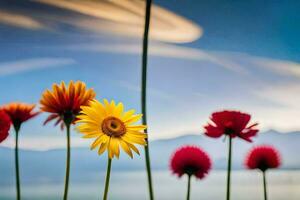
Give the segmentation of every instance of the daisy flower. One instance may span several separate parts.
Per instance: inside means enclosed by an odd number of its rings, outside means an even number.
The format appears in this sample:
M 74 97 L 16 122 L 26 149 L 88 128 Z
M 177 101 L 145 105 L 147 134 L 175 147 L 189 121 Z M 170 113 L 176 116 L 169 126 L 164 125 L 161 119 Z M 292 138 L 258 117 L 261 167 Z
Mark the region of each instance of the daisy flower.
M 170 161 L 170 167 L 171 171 L 179 177 L 182 177 L 185 173 L 188 177 L 188 183 L 187 200 L 190 199 L 190 188 L 191 176 L 195 176 L 198 179 L 202 179 L 207 176 L 210 170 L 212 165 L 211 160 L 209 156 L 205 151 L 198 147 L 194 146 L 183 146 L 175 151 Z
M 261 145 L 255 147 L 250 150 L 246 157 L 245 162 L 245 166 L 249 169 L 259 169 L 262 173 L 263 177 L 264 195 L 264 199 L 267 200 L 267 188 L 266 175 L 266 171 L 269 169 L 273 169 L 278 168 L 281 164 L 281 160 L 280 155 L 277 149 L 269 145 Z

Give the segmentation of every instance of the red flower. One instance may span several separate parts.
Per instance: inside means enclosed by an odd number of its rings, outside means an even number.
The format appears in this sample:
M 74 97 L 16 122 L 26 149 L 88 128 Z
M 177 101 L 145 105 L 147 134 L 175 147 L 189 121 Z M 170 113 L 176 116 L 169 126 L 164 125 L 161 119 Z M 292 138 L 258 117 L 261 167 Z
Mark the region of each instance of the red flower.
M 81 110 L 80 106 L 87 106 L 90 101 L 94 99 L 96 95 L 93 89 L 86 89 L 85 83 L 81 81 L 75 82 L 71 81 L 67 87 L 63 81 L 60 85 L 56 84 L 53 84 L 53 91 L 47 90 L 44 92 L 40 101 L 41 105 L 41 109 L 42 111 L 51 113 L 44 123 L 45 126 L 48 122 L 52 120 L 56 120 L 55 125 L 61 124 L 61 129 L 65 125 L 62 122 L 74 123 L 78 114 Z
M 22 123 L 36 116 L 40 112 L 33 112 L 33 110 L 35 107 L 35 105 L 33 104 L 29 104 L 14 102 L 16 103 L 11 103 L 4 106 L 3 108 L 5 111 L 9 116 L 14 126 L 20 126 L 21 124 Z
M 255 136 L 259 130 L 255 127 L 259 124 L 256 123 L 249 126 L 247 126 L 250 120 L 251 116 L 248 114 L 237 111 L 222 111 L 220 112 L 216 112 L 212 114 L 211 118 L 210 118 L 212 122 L 205 126 L 205 135 L 212 137 L 217 138 L 223 135 L 228 135 L 232 138 L 237 137 L 239 137 L 249 142 L 252 142 L 251 137 Z
M 280 155 L 279 153 L 274 147 L 266 145 L 260 145 L 262 146 L 253 147 L 255 148 L 251 149 L 246 158 L 245 163 L 246 167 L 250 169 L 259 169 L 263 171 L 264 171 L 271 168 L 277 168 L 279 167 L 281 163 L 280 159 Z
M 4 141 L 7 137 L 9 135 L 9 131 L 11 123 L 10 117 L 7 115 L 5 111 L 1 110 L 0 111 L 0 142 Z
M 211 162 L 210 158 L 206 152 L 199 148 L 194 146 L 186 146 L 179 148 L 173 155 L 170 162 L 170 167 L 173 173 L 180 177 L 184 174 L 190 175 L 188 176 L 195 175 L 197 179 L 201 179 L 205 177 L 208 173 L 211 168 Z

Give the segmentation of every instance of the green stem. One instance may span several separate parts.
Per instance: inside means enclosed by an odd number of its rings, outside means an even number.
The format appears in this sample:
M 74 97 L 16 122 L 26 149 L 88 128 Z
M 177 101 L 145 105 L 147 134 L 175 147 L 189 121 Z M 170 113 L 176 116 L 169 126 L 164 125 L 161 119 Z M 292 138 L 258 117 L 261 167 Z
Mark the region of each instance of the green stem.
M 71 155 L 70 148 L 70 123 L 65 123 L 66 127 L 67 137 L 67 152 L 66 167 L 65 182 L 64 195 L 63 199 L 66 200 L 68 199 L 68 192 L 69 182 L 70 166 L 70 153 Z
M 232 155 L 232 139 L 229 135 L 228 138 L 229 136 L 229 142 L 228 157 L 228 161 L 227 176 L 227 187 L 226 200 L 230 200 L 230 190 L 231 174 L 231 161 L 232 157 L 231 159 Z
M 267 189 L 266 176 L 265 171 L 263 171 L 263 179 L 264 193 L 264 200 L 267 200 Z
M 142 120 L 143 124 L 147 124 L 146 112 L 146 108 L 147 80 L 147 66 L 148 46 L 148 41 L 149 29 L 151 12 L 151 8 L 152 0 L 146 0 L 145 21 L 144 31 L 143 42 L 142 63 L 142 71 L 141 100 L 141 107 L 143 116 Z M 147 172 L 148 184 L 149 190 L 150 200 L 154 200 L 152 182 L 151 168 L 149 150 L 149 146 L 148 139 L 146 139 L 147 144 L 145 147 L 145 159 Z M 145 133 L 148 134 L 147 130 L 146 128 Z
M 105 188 L 103 198 L 103 200 L 107 200 L 108 193 L 109 187 L 110 178 L 111 168 L 112 159 L 108 158 L 107 169 L 107 171 L 105 183 Z
M 18 126 L 14 126 L 16 134 L 15 139 L 15 168 L 16 180 L 16 184 L 17 198 L 15 199 L 19 200 L 21 199 L 20 182 L 19 165 L 19 155 L 18 146 L 18 142 L 20 126 L 19 124 Z
M 187 193 L 187 200 L 191 199 L 190 198 L 191 182 L 191 175 L 188 175 L 188 180 Z

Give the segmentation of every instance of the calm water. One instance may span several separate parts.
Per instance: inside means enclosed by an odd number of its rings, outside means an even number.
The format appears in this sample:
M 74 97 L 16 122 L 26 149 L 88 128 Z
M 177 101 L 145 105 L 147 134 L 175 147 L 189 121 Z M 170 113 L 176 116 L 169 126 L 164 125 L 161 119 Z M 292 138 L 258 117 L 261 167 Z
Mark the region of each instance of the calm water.
M 113 172 L 111 177 L 110 200 L 144 200 L 148 199 L 144 172 Z M 300 171 L 272 171 L 267 176 L 269 183 L 269 199 L 276 200 L 291 200 L 300 200 Z M 263 192 L 260 173 L 256 172 L 242 171 L 233 171 L 232 200 L 261 200 Z M 175 176 L 171 176 L 169 171 L 155 171 L 153 175 L 155 185 L 154 186 L 156 199 L 167 200 L 180 200 L 185 199 L 186 191 L 186 176 L 179 180 Z M 191 199 L 204 200 L 215 200 L 224 199 L 225 189 L 225 184 L 226 172 L 222 171 L 214 171 L 203 181 L 192 180 L 192 190 Z M 37 184 L 27 184 L 22 187 L 23 200 L 52 200 L 61 199 L 63 188 L 63 183 L 48 183 L 44 180 Z M 101 199 L 103 188 L 103 180 L 84 181 L 80 183 L 76 183 L 72 182 L 70 186 L 70 200 L 92 200 Z M 15 200 L 14 185 L 7 186 L 2 185 L 0 189 L 0 200 Z M 103 173 L 102 177 L 97 176 L 93 179 L 105 178 Z

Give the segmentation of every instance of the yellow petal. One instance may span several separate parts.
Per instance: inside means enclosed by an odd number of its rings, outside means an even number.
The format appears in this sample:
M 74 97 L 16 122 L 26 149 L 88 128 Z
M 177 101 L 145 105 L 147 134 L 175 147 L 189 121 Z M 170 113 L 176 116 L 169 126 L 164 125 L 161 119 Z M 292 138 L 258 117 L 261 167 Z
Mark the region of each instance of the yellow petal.
M 133 137 L 132 135 L 128 136 L 129 135 L 125 135 L 121 138 L 123 139 L 127 142 L 130 143 L 134 143 L 142 145 L 146 145 L 146 143 L 145 139 L 141 138 Z
M 110 147 L 114 155 L 116 155 L 117 158 L 119 158 L 120 151 L 119 150 L 119 142 L 117 138 L 112 137 L 110 141 Z
M 128 146 L 139 155 L 140 155 L 139 151 L 133 144 L 129 143 L 127 143 Z
M 107 143 L 102 143 L 100 147 L 99 146 L 98 155 L 104 154 L 102 153 L 107 149 L 108 143 L 106 142 Z
M 130 110 L 124 113 L 124 115 L 122 117 L 122 121 L 125 121 L 129 119 L 135 112 L 135 110 L 133 109 Z
M 94 138 L 99 136 L 99 133 L 90 133 L 86 134 L 83 136 L 81 137 L 84 138 Z
M 121 138 L 121 140 L 119 140 L 121 146 L 124 151 L 132 158 L 133 158 L 133 155 L 131 150 L 127 144 L 128 143 L 124 142 Z
M 110 140 L 111 142 L 111 137 L 109 137 L 108 146 L 108 155 L 111 160 L 114 156 L 114 154 L 111 147 Z
M 115 107 L 113 115 L 116 117 L 121 118 L 121 115 L 123 112 L 124 107 L 122 103 L 120 102 L 121 103 L 117 103 L 119 104 Z
M 145 125 L 128 125 L 130 126 L 126 126 L 127 131 L 128 130 L 137 131 L 142 131 L 146 129 L 148 127 Z
M 91 146 L 91 150 L 92 150 L 98 146 L 103 142 L 103 138 L 101 137 L 105 134 L 100 135 L 94 142 L 93 142 Z
M 138 115 L 134 115 L 129 118 L 129 119 L 123 121 L 127 124 L 131 124 L 134 123 L 138 121 L 142 118 L 143 115 L 141 114 L 136 114 Z
M 143 139 L 147 138 L 147 134 L 135 131 L 128 131 L 127 134 L 129 137 L 133 136 L 131 137 L 143 138 Z

